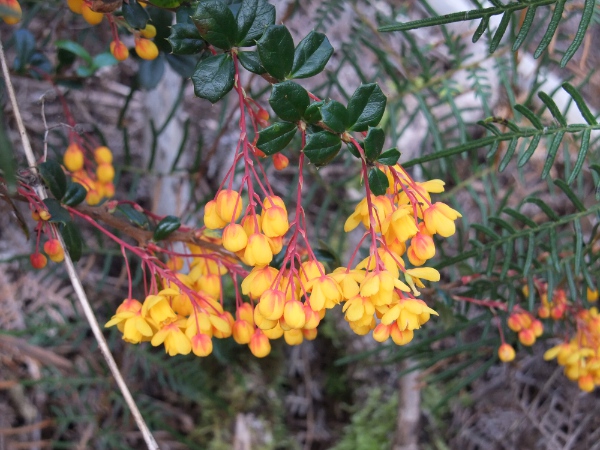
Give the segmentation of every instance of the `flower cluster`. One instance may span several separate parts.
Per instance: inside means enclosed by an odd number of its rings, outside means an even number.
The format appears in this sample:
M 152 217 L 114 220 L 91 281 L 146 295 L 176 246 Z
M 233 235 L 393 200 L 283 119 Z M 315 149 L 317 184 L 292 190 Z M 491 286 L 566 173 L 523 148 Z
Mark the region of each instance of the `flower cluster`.
M 73 13 L 81 15 L 88 24 L 93 25 L 97 25 L 101 23 L 106 15 L 111 25 L 111 30 L 113 34 L 113 40 L 110 44 L 110 53 L 119 61 L 123 61 L 129 57 L 129 50 L 119 37 L 115 23 L 116 19 L 134 35 L 135 50 L 137 55 L 141 58 L 147 60 L 153 60 L 158 56 L 159 52 L 158 48 L 152 40 L 156 35 L 156 28 L 151 24 L 147 24 L 145 28 L 141 30 L 134 29 L 127 24 L 122 18 L 113 17 L 112 14 L 95 11 L 92 7 L 92 3 L 87 0 L 67 0 L 68 7 Z M 140 3 L 141 7 L 145 7 L 145 3 Z
M 539 320 L 534 318 L 530 312 L 520 310 L 512 313 L 508 318 L 507 323 L 508 327 L 513 331 L 518 333 L 518 338 L 522 345 L 527 346 L 532 346 L 536 341 L 536 339 L 542 335 L 544 330 L 542 322 Z
M 82 147 L 77 141 L 78 137 L 72 136 L 72 140 L 63 156 L 63 163 L 66 169 L 70 171 L 73 180 L 83 185 L 87 191 L 86 200 L 90 205 L 95 205 L 101 202 L 102 198 L 110 198 L 114 196 L 115 188 L 113 182 L 115 175 L 115 170 L 113 166 L 113 156 L 111 150 L 105 146 L 96 147 L 92 152 L 94 162 L 96 166 L 95 171 L 91 159 L 87 157 Z
M 586 392 L 590 392 L 600 385 L 600 315 L 596 306 L 589 309 L 581 309 L 576 315 L 576 331 L 570 340 L 547 350 L 544 355 L 545 360 L 557 359 L 558 364 L 564 367 L 564 373 L 571 381 L 577 381 L 580 389 Z

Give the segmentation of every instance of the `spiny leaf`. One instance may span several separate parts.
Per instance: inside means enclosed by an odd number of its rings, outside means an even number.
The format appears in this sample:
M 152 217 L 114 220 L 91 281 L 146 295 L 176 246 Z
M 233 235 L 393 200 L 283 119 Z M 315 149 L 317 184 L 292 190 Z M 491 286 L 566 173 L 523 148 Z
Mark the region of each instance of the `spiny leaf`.
M 257 52 L 255 51 L 247 51 L 238 53 L 238 58 L 242 66 L 247 70 L 253 73 L 260 75 L 266 73 L 266 69 L 263 67 Z
M 274 85 L 269 99 L 269 103 L 278 117 L 285 121 L 292 122 L 297 122 L 301 119 L 310 103 L 309 95 L 303 87 L 292 81 L 286 81 Z
M 367 135 L 365 138 L 363 146 L 367 160 L 371 162 L 376 160 L 380 155 L 382 151 L 385 140 L 385 133 L 382 128 L 378 128 L 370 127 Z
M 319 73 L 323 70 L 329 59 L 333 53 L 333 48 L 325 35 L 312 30 L 297 46 L 294 53 L 294 59 L 290 77 L 293 78 L 305 78 L 313 76 Z
M 38 167 L 41 176 L 53 195 L 57 200 L 61 200 L 65 194 L 67 187 L 67 180 L 61 165 L 53 159 L 50 159 L 38 165 Z
M 197 29 L 193 24 L 187 23 L 180 23 L 172 25 L 171 29 L 171 34 L 167 40 L 171 45 L 173 53 L 181 55 L 197 54 L 204 48 L 205 42 L 201 37 Z
M 238 42 L 240 47 L 252 46 L 256 44 L 256 40 L 262 36 L 267 27 L 275 23 L 276 14 L 275 7 L 267 2 L 266 0 L 258 0 L 256 7 L 256 10 L 252 24 L 249 30 L 246 32 L 244 37 L 240 36 L 245 33 L 238 30 Z M 238 15 L 238 25 L 239 23 L 239 13 Z
M 260 131 L 258 140 L 256 146 L 267 155 L 272 155 L 284 149 L 291 141 L 297 131 L 297 125 L 290 122 L 278 122 Z
M 303 151 L 310 161 L 317 166 L 321 166 L 330 162 L 338 153 L 341 147 L 341 140 L 339 136 L 326 131 L 322 131 L 308 136 L 306 145 L 303 150 Z
M 199 61 L 191 78 L 194 86 L 194 91 L 196 96 L 209 100 L 213 104 L 222 98 L 232 89 L 234 84 L 235 70 L 233 60 L 230 54 L 218 54 Z
M 392 166 L 396 164 L 401 155 L 401 153 L 395 148 L 387 150 L 381 154 L 377 160 L 378 163 L 385 165 Z
M 292 37 L 288 29 L 283 25 L 271 25 L 266 30 L 263 35 L 257 43 L 257 50 L 262 64 L 270 75 L 279 80 L 283 80 L 290 72 L 292 68 L 294 59 L 294 45 Z
M 325 124 L 332 132 L 341 133 L 346 130 L 348 122 L 348 112 L 345 106 L 334 100 L 327 100 L 320 109 L 323 124 Z
M 66 223 L 61 223 L 59 226 L 59 230 L 62 236 L 66 246 L 68 252 L 72 260 L 76 262 L 81 258 L 83 243 L 83 239 L 79 227 L 73 222 Z
M 198 3 L 192 19 L 203 39 L 218 48 L 228 50 L 234 45 L 236 40 L 237 26 L 236 21 L 230 9 L 224 2 L 217 0 L 205 0 Z
M 384 172 L 377 168 L 372 168 L 369 172 L 368 179 L 370 188 L 372 193 L 377 196 L 385 194 L 389 186 L 389 181 L 387 177 Z
M 380 87 L 375 83 L 361 85 L 354 93 L 348 103 L 348 130 L 353 131 L 366 131 L 369 126 L 377 126 L 384 113 L 387 100 Z

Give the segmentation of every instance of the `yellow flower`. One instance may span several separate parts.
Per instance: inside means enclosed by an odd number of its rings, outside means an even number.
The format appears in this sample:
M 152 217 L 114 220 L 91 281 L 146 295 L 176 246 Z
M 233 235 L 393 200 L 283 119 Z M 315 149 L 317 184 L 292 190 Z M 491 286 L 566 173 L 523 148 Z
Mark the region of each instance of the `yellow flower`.
M 514 349 L 510 344 L 504 343 L 498 348 L 498 355 L 499 359 L 503 362 L 509 362 L 514 360 L 516 354 Z
M 269 266 L 263 267 L 255 267 L 242 282 L 241 286 L 243 294 L 251 297 L 249 298 L 255 299 L 259 298 L 264 292 L 272 286 L 278 274 L 278 270 Z
M 242 225 L 231 223 L 224 228 L 222 238 L 223 245 L 226 250 L 233 252 L 237 252 L 244 249 L 248 242 L 248 237 Z
M 299 329 L 305 326 L 306 320 L 306 316 L 304 310 L 304 305 L 300 301 L 292 300 L 285 303 L 283 318 L 287 326 L 292 329 Z
M 145 300 L 142 309 L 142 315 L 145 317 L 150 316 L 158 325 L 176 318 L 177 316 L 171 307 L 166 296 L 160 295 L 149 295 Z
M 142 304 L 138 301 L 134 299 L 126 299 L 118 308 L 115 315 L 105 325 L 106 328 L 116 325 L 123 334 L 123 340 L 135 344 L 139 343 L 143 340 L 152 336 L 154 331 L 150 324 L 152 323 L 150 319 L 145 318 L 142 314 Z
M 234 323 L 232 333 L 234 340 L 239 344 L 248 344 L 254 331 L 254 329 L 252 325 L 246 321 L 238 319 Z
M 283 315 L 285 302 L 285 293 L 279 290 L 271 289 L 267 289 L 261 296 L 257 308 L 259 308 L 261 315 L 268 320 L 278 320 Z
M 217 213 L 216 207 L 217 207 L 216 201 L 212 200 L 207 202 L 205 206 L 204 217 L 204 223 L 207 229 L 220 229 L 224 227 L 228 222 L 223 220 Z
M 195 334 L 190 338 L 191 347 L 193 352 L 196 356 L 203 357 L 207 356 L 212 353 L 213 347 L 212 340 L 210 336 L 205 334 Z
M 273 254 L 268 239 L 264 234 L 256 233 L 249 236 L 247 245 L 244 254 L 244 258 L 247 263 L 252 266 L 266 266 L 273 260 Z
M 436 233 L 443 237 L 448 237 L 453 235 L 456 231 L 454 221 L 458 218 L 463 217 L 460 213 L 441 202 L 436 202 L 425 210 L 423 215 L 423 219 L 428 232 L 432 235 Z
M 265 334 L 261 330 L 257 329 L 252 336 L 249 345 L 250 350 L 255 357 L 260 358 L 266 357 L 271 351 L 271 346 L 269 340 Z
M 188 355 L 192 350 L 192 345 L 190 340 L 182 330 L 186 323 L 186 319 L 181 319 L 163 326 L 152 338 L 151 343 L 154 347 L 164 343 L 166 352 L 171 356 L 179 354 Z
M 237 191 L 224 189 L 218 193 L 216 199 L 216 212 L 223 221 L 227 223 L 237 220 L 239 217 L 243 208 L 243 202 L 238 192 Z
M 309 281 L 306 286 L 306 289 L 311 291 L 310 300 L 309 302 L 311 307 L 314 311 L 318 311 L 324 308 L 331 309 L 341 301 L 342 297 L 341 289 L 333 277 L 329 275 L 323 275 Z

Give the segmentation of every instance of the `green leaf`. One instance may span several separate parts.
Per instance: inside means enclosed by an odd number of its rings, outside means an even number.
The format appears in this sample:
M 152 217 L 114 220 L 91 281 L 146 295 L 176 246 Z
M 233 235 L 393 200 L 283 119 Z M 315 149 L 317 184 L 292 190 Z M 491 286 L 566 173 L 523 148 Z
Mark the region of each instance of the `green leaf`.
M 389 186 L 389 181 L 385 173 L 378 168 L 371 168 L 368 176 L 369 186 L 372 193 L 377 196 L 385 194 Z
M 317 102 L 313 102 L 306 110 L 304 114 L 304 118 L 307 123 L 313 124 L 318 122 L 322 120 L 320 109 L 324 105 L 324 101 Z
M 179 23 L 171 26 L 171 33 L 168 39 L 167 39 L 171 46 L 173 54 L 186 55 L 198 53 L 204 49 L 205 41 L 202 39 L 198 30 L 192 23 Z
M 165 54 L 165 58 L 167 62 L 175 72 L 183 78 L 191 78 L 194 72 L 196 66 L 198 62 L 198 58 L 196 56 L 192 55 Z
M 401 154 L 396 148 L 392 148 L 387 150 L 381 154 L 377 160 L 378 163 L 385 165 L 392 166 L 396 164 L 401 155 Z
M 56 161 L 52 159 L 38 165 L 38 167 L 40 174 L 46 185 L 56 199 L 60 201 L 65 194 L 67 187 L 67 180 L 61 165 Z
M 550 23 L 548 27 L 537 48 L 534 53 L 534 58 L 538 59 L 551 42 L 560 22 L 563 13 L 566 0 L 558 0 L 555 5 L 553 14 L 551 18 Z
M 361 159 L 361 157 L 360 153 L 358 149 L 354 144 L 353 142 L 346 142 L 348 151 L 357 159 Z M 363 142 L 358 142 L 361 147 L 362 149 L 364 144 Z
M 105 67 L 116 65 L 118 62 L 114 56 L 109 52 L 103 52 L 93 57 L 92 66 L 95 70 Z
M 319 166 L 325 165 L 335 158 L 341 147 L 341 140 L 339 136 L 326 131 L 322 131 L 308 136 L 306 145 L 303 150 L 304 153 L 314 165 Z
M 292 68 L 290 78 L 305 78 L 313 76 L 321 72 L 324 68 L 333 53 L 333 48 L 328 39 L 324 34 L 312 31 L 297 45 L 294 54 L 294 59 Z
M 63 238 L 67 250 L 71 259 L 75 262 L 79 261 L 81 257 L 82 253 L 83 241 L 81 233 L 78 226 L 77 227 L 73 221 L 68 223 L 59 225 L 59 230 Z
M 138 79 L 139 85 L 145 89 L 150 90 L 155 88 L 163 77 L 165 70 L 165 57 L 164 53 L 160 53 L 154 60 L 140 60 L 138 67 Z
M 263 67 L 257 52 L 255 51 L 247 51 L 238 53 L 238 58 L 242 66 L 247 70 L 253 73 L 260 75 L 266 73 L 266 69 Z
M 366 131 L 369 126 L 377 126 L 383 115 L 385 110 L 387 100 L 385 96 L 378 85 L 374 83 L 362 85 L 355 91 L 348 103 L 348 118 L 349 126 L 348 130 L 353 131 Z
M 62 199 L 62 203 L 68 206 L 75 206 L 83 202 L 86 198 L 87 192 L 84 186 L 79 183 L 75 182 L 70 182 L 68 186 L 64 196 Z
M 273 86 L 271 95 L 269 99 L 269 103 L 274 111 L 280 119 L 290 122 L 296 122 L 300 121 L 310 103 L 309 95 L 303 87 L 292 81 L 284 81 Z
M 538 92 L 538 96 L 548 108 L 552 115 L 561 126 L 566 127 L 567 123 L 564 117 L 560 111 L 558 107 L 551 97 L 547 94 L 543 92 Z
M 526 164 L 529 160 L 537 148 L 541 139 L 542 135 L 538 133 L 538 135 L 533 136 L 526 151 L 519 157 L 517 165 L 519 168 Z
M 569 47 L 565 53 L 559 65 L 564 68 L 568 62 L 574 55 L 583 41 L 591 20 L 594 13 L 594 8 L 597 2 L 594 0 L 585 0 L 584 8 L 581 20 L 577 31 L 574 39 Z
M 472 38 L 472 42 L 475 43 L 479 40 L 487 28 L 488 28 L 490 16 L 488 15 L 484 15 L 481 19 L 481 20 Z
M 294 59 L 294 46 L 293 39 L 288 29 L 283 25 L 271 25 L 266 30 L 263 35 L 257 43 L 257 50 L 262 64 L 268 73 L 278 80 L 283 80 L 291 71 Z
M 581 95 L 576 88 L 569 83 L 563 83 L 562 87 L 573 99 L 579 110 L 581 114 L 589 125 L 598 125 L 594 115 L 589 109 L 585 101 Z
M 78 56 L 88 63 L 86 64 L 91 66 L 93 63 L 93 59 L 89 52 L 83 47 L 75 42 L 68 40 L 59 40 L 55 42 L 57 48 L 62 50 L 67 51 Z
M 513 53 L 517 51 L 523 43 L 533 23 L 535 17 L 535 13 L 537 8 L 535 5 L 531 5 L 527 10 L 523 23 L 519 32 L 514 42 L 512 49 Z
M 196 96 L 209 100 L 213 104 L 225 96 L 234 86 L 235 69 L 232 57 L 228 54 L 222 54 L 211 56 L 200 61 L 196 67 L 195 71 L 191 78 L 194 86 L 194 91 Z
M 123 2 L 121 9 L 124 17 L 127 23 L 132 27 L 138 29 L 144 29 L 146 26 L 149 19 L 149 16 L 145 9 L 136 1 L 131 0 L 127 3 Z
M 320 109 L 320 111 L 322 118 L 322 123 L 328 127 L 332 131 L 338 133 L 343 133 L 346 129 L 348 121 L 348 112 L 345 106 L 334 100 L 327 100 Z
M 581 142 L 581 146 L 578 154 L 576 162 L 570 175 L 568 179 L 567 183 L 570 184 L 574 181 L 579 174 L 582 168 L 586 158 L 588 152 L 590 141 L 591 133 L 591 129 L 586 129 L 582 134 Z
M 284 149 L 289 144 L 296 133 L 297 129 L 297 125 L 289 122 L 278 122 L 260 131 L 258 140 L 256 146 L 267 155 L 272 155 Z
M 153 236 L 153 241 L 160 241 L 165 239 L 175 231 L 181 227 L 181 223 L 179 218 L 171 215 L 168 215 L 161 220 L 157 225 L 154 231 Z
M 564 131 L 560 131 L 553 137 L 549 148 L 544 166 L 541 175 L 542 179 L 547 177 L 551 169 L 555 159 L 561 142 L 563 138 L 565 133 Z
M 376 128 L 370 127 L 367 135 L 364 141 L 363 147 L 367 160 L 371 162 L 377 160 L 381 154 L 385 140 L 385 132 L 380 128 Z
M 196 26 L 202 38 L 214 46 L 221 49 L 228 50 L 236 43 L 237 26 L 236 21 L 230 9 L 224 2 L 217 0 L 205 0 L 198 3 L 196 10 L 192 16 L 192 20 Z
M 541 130 L 543 129 L 543 125 L 539 118 L 535 114 L 535 113 L 525 106 L 517 103 L 514 107 L 515 110 L 527 118 L 532 124 L 536 129 Z
M 566 182 L 560 179 L 556 179 L 558 180 L 554 180 L 554 184 L 560 188 L 567 196 L 578 211 L 584 212 L 586 209 L 583 203 L 577 196 L 569 187 Z
M 503 15 L 500 23 L 492 39 L 491 39 L 489 51 L 490 53 L 494 53 L 498 46 L 501 40 L 505 33 L 510 21 L 512 15 L 512 11 L 506 11 Z
M 139 211 L 129 204 L 119 204 L 116 209 L 114 216 L 123 216 L 133 224 L 141 228 L 147 229 L 149 226 L 149 222 L 147 216 L 143 212 Z
M 256 16 L 256 11 L 258 3 L 258 0 L 243 0 L 239 8 L 235 17 L 237 25 L 236 40 L 237 45 L 244 40 L 253 23 Z
M 243 47 L 256 45 L 256 40 L 262 36 L 267 27 L 275 23 L 276 13 L 275 7 L 267 2 L 266 0 L 258 0 L 257 4 L 255 8 L 254 18 L 250 27 L 247 31 L 240 31 L 240 14 L 247 0 L 244 1 L 236 19 L 238 23 L 237 38 L 238 46 Z M 253 1 L 247 3 L 254 3 Z
M 49 220 L 50 223 L 62 223 L 66 224 L 72 221 L 71 217 L 69 213 L 65 208 L 61 206 L 58 200 L 50 198 L 42 200 L 51 216 Z
M 499 172 L 503 172 L 509 164 L 516 149 L 518 141 L 518 139 L 514 138 L 510 141 L 510 142 L 507 150 L 502 160 L 499 165 L 498 170 Z

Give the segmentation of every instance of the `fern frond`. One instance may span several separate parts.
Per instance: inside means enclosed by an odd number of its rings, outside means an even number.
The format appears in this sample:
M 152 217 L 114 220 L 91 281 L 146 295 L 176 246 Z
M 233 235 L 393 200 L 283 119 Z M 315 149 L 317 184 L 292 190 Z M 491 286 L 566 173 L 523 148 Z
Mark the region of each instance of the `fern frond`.
M 473 36 L 473 42 L 477 42 L 488 28 L 490 17 L 502 14 L 501 22 L 490 40 L 489 50 L 492 54 L 498 47 L 502 38 L 508 29 L 513 13 L 527 9 L 527 11 L 519 32 L 512 46 L 513 51 L 518 50 L 525 40 L 534 22 L 535 14 L 538 8 L 554 5 L 554 10 L 545 32 L 534 54 L 535 59 L 543 54 L 555 35 L 562 18 L 566 0 L 520 0 L 516 2 L 503 3 L 499 1 L 492 2 L 495 6 L 454 13 L 442 16 L 430 17 L 405 23 L 385 25 L 379 28 L 380 32 L 406 31 L 420 28 L 472 20 L 480 19 L 480 23 Z M 585 0 L 583 11 L 578 29 L 574 38 L 560 63 L 563 68 L 574 55 L 580 46 L 589 27 L 594 13 L 595 0 Z

